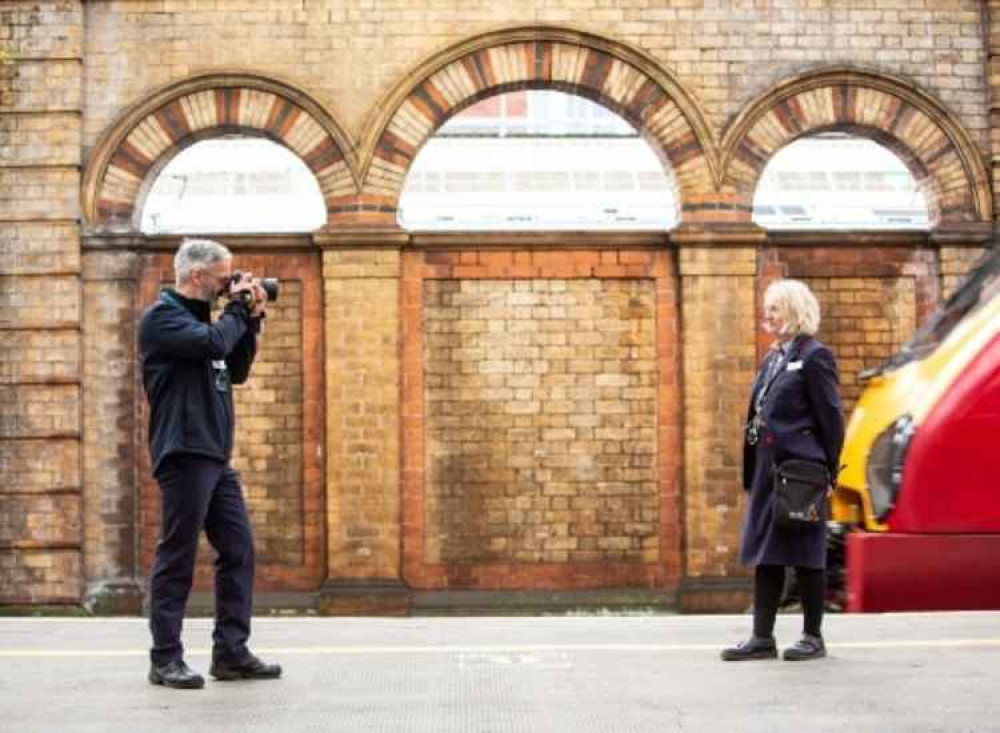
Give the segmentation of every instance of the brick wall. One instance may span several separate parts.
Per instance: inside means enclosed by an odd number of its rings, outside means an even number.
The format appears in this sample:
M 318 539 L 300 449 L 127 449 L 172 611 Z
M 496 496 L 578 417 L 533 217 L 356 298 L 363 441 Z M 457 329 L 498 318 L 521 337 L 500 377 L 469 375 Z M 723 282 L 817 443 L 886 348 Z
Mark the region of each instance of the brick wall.
M 398 579 L 401 573 L 418 587 L 578 587 L 609 584 L 667 584 L 684 572 L 692 579 L 739 573 L 733 562 L 741 499 L 738 487 L 740 422 L 759 347 L 755 312 L 762 287 L 774 276 L 802 277 L 817 287 L 827 319 L 823 334 L 840 356 L 847 399 L 856 395 L 856 371 L 883 357 L 950 291 L 978 253 L 959 232 L 928 241 L 881 246 L 878 237 L 857 248 L 820 237 L 809 246 L 767 249 L 762 238 L 721 228 L 727 192 L 695 194 L 685 219 L 707 224 L 702 237 L 676 231 L 681 281 L 666 253 L 617 250 L 613 236 L 599 248 L 547 251 L 536 243 L 427 252 L 390 234 L 381 249 L 326 243 L 321 275 L 315 250 L 252 255 L 255 270 L 276 274 L 288 283 L 287 320 L 275 325 L 259 380 L 239 399 L 248 437 L 237 460 L 263 483 L 248 487 L 261 541 L 261 588 L 314 588 L 328 574 L 331 579 Z M 80 257 L 80 173 L 100 137 L 122 113 L 164 85 L 199 73 L 237 69 L 284 81 L 309 95 L 342 124 L 361 151 L 387 93 L 446 47 L 484 32 L 524 24 L 570 26 L 643 52 L 678 80 L 705 112 L 709 136 L 718 138 L 748 103 L 789 76 L 843 64 L 895 76 L 941 102 L 968 133 L 995 170 L 996 134 L 989 117 L 996 117 L 996 1 L 856 0 L 849 4 L 813 0 L 721 4 L 701 0 L 668 0 L 650 8 L 646 0 L 583 5 L 576 0 L 498 4 L 482 0 L 431 5 L 387 0 L 11 0 L 0 5 L 0 46 L 13 64 L 0 65 L 0 466 L 16 479 L 1 486 L 0 603 L 78 598 L 84 577 L 90 580 L 143 571 L 154 539 L 156 495 L 141 455 L 135 456 L 131 335 L 137 306 L 149 300 L 166 262 L 158 260 L 141 278 L 127 250 Z M 466 449 L 451 433 L 425 435 L 425 408 L 442 387 L 424 383 L 424 314 L 436 312 L 429 288 L 508 279 L 519 284 L 594 280 L 655 290 L 656 389 L 655 478 L 639 480 L 641 498 L 655 481 L 657 566 L 650 563 L 653 545 L 530 550 L 544 556 L 512 562 L 519 550 L 486 528 L 457 548 L 439 541 L 457 522 L 423 505 L 443 485 L 428 459 L 441 445 Z M 144 560 L 129 555 L 137 544 L 128 517 L 138 510 Z M 582 561 L 580 553 L 598 551 L 609 561 L 602 564 Z M 538 532 L 566 522 L 543 514 Z M 293 323 L 299 287 L 300 332 Z M 485 551 L 488 563 L 462 560 Z M 281 371 L 292 364 L 300 382 Z
M 135 346 L 136 293 L 138 276 L 136 255 L 128 252 L 90 252 L 83 255 L 83 389 L 84 567 L 87 584 L 86 603 L 90 608 L 110 610 L 106 604 L 109 584 L 115 585 L 121 593 L 127 588 L 131 597 L 115 611 L 138 612 L 141 602 L 137 576 L 136 537 L 137 484 L 135 466 L 137 368 Z
M 916 328 L 916 286 L 913 278 L 807 278 L 803 281 L 813 290 L 820 304 L 822 316 L 819 339 L 831 348 L 836 358 L 840 377 L 841 395 L 845 417 L 850 415 L 864 385 L 857 377 L 862 371 L 878 366 L 898 351 Z
M 330 579 L 398 579 L 400 570 L 400 445 L 399 288 L 400 260 L 398 250 L 327 249 L 323 256 L 325 300 L 327 402 L 326 406 L 328 561 Z
M 766 248 L 760 252 L 761 279 L 758 284 L 758 301 L 762 304 L 764 290 L 775 277 L 802 278 L 814 291 L 821 306 L 821 326 L 818 338 L 831 347 L 838 364 L 845 417 L 849 416 L 864 386 L 858 376 L 862 371 L 877 366 L 899 350 L 912 335 L 919 323 L 928 317 L 940 300 L 939 264 L 933 252 L 909 247 L 882 247 L 838 248 L 794 246 L 785 248 Z M 768 345 L 768 338 L 762 334 L 758 338 L 758 353 L 761 358 Z
M 79 234 L 77 224 L 70 222 L 52 223 L 43 221 L 14 223 L 0 221 L 0 272 L 11 275 L 49 274 L 55 272 L 78 272 L 80 267 Z
M 681 538 L 678 484 L 679 479 L 676 280 L 667 254 L 644 251 L 525 251 L 487 250 L 410 253 L 404 261 L 404 530 L 405 581 L 417 587 L 578 588 L 637 584 L 659 586 L 677 581 Z
M 0 484 L 0 603 L 77 602 L 82 591 L 80 434 L 81 430 L 79 237 L 77 223 L 80 191 L 83 11 L 81 2 L 23 2 L 16 0 L 0 5 L 0 48 L 10 63 L 0 65 L 0 472 L 4 480 Z
M 990 176 L 993 192 L 994 207 L 1000 206 L 1000 185 L 1000 112 L 1000 2 L 996 0 L 988 0 L 984 4 L 984 12 L 986 16 L 986 23 L 984 29 L 984 42 L 988 55 L 986 71 L 988 103 L 988 144 L 983 151 L 989 155 Z
M 25 604 L 78 603 L 81 595 L 83 570 L 79 549 L 56 549 L 36 550 L 24 548 L 13 552 L 0 552 L 0 577 L 4 578 L 0 593 L 0 603 L 20 605 Z
M 709 247 L 685 246 L 680 253 L 683 313 L 684 453 L 685 516 L 686 532 L 685 575 L 689 578 L 735 575 L 741 572 L 736 561 L 744 495 L 741 484 L 743 432 L 748 396 L 756 366 L 753 342 L 756 331 L 754 285 L 756 272 L 755 249 L 748 247 Z
M 980 247 L 943 247 L 940 253 L 941 299 L 949 297 L 971 269 L 982 256 L 985 250 Z
M 255 537 L 257 553 L 257 588 L 263 590 L 314 589 L 324 577 L 324 553 L 323 424 L 322 316 L 318 259 L 314 254 L 255 255 L 234 253 L 234 268 L 280 279 L 279 299 L 268 307 L 269 314 L 258 347 L 258 354 L 247 384 L 235 386 L 236 427 L 233 466 L 239 472 Z M 140 522 L 142 559 L 140 575 L 148 574 L 159 529 L 160 495 L 150 473 L 146 436 L 149 410 L 140 389 L 140 436 L 139 477 L 141 484 Z M 143 311 L 160 286 L 173 284 L 170 257 L 149 258 L 144 268 L 139 299 Z M 197 589 L 211 589 L 214 553 L 202 537 L 195 580 Z
M 292 281 L 284 284 L 270 314 L 250 382 L 235 387 L 235 398 L 239 438 L 233 464 L 243 478 L 246 496 L 253 513 L 258 556 L 262 563 L 296 565 L 304 559 L 303 521 L 303 379 L 302 284 Z
M 659 501 L 656 471 L 656 402 L 655 293 L 652 280 L 428 280 L 425 285 L 425 356 L 427 453 L 425 562 L 656 562 L 659 552 Z
M 565 0 L 544 3 L 522 0 L 499 4 L 482 0 L 436 4 L 358 0 L 322 0 L 291 6 L 282 0 L 235 0 L 207 5 L 197 0 L 167 0 L 153 12 L 139 12 L 134 3 L 120 0 L 90 4 L 87 8 L 87 82 L 86 145 L 90 146 L 123 108 L 156 87 L 208 68 L 258 69 L 311 91 L 326 108 L 334 110 L 351 133 L 359 136 L 367 117 L 393 84 L 429 55 L 477 34 L 507 26 L 537 24 L 570 26 L 637 46 L 675 74 L 703 105 L 713 126 L 720 131 L 745 103 L 783 78 L 818 65 L 862 65 L 912 79 L 953 108 L 984 149 L 987 145 L 986 52 L 981 4 L 971 0 L 940 0 L 932 7 L 924 0 L 856 0 L 848 5 L 801 0 L 726 4 L 693 0 L 674 0 L 650 6 L 646 0 L 620 0 L 600 6 Z

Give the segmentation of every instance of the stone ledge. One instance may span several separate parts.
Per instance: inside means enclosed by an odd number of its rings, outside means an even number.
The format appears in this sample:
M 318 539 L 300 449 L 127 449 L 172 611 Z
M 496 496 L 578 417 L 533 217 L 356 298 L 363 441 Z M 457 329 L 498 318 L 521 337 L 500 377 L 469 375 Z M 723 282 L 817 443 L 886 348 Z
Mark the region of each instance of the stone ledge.
M 254 592 L 253 612 L 254 616 L 300 615 L 316 615 L 316 593 L 311 591 L 272 591 L 272 592 Z M 186 615 L 190 617 L 214 617 L 214 591 L 197 591 L 190 594 Z M 142 613 L 148 617 L 148 596 L 144 601 Z
M 702 577 L 684 579 L 678 591 L 681 613 L 742 613 L 751 605 L 753 593 L 753 579 L 749 577 Z
M 602 612 L 619 613 L 637 612 L 668 613 L 677 611 L 676 593 L 670 590 L 621 588 L 565 591 L 533 590 L 529 591 L 467 590 L 439 591 L 416 591 L 413 595 L 412 616 L 482 615 L 507 616 L 549 614 L 586 613 L 597 614 Z
M 337 616 L 405 616 L 411 613 L 411 591 L 400 581 L 337 581 L 325 583 L 316 596 L 316 609 L 320 615 Z
M 145 591 L 143 587 L 134 579 L 124 579 L 126 580 L 97 581 L 88 585 L 84 595 L 83 606 L 89 614 L 99 616 L 132 616 L 140 614 L 143 608 Z

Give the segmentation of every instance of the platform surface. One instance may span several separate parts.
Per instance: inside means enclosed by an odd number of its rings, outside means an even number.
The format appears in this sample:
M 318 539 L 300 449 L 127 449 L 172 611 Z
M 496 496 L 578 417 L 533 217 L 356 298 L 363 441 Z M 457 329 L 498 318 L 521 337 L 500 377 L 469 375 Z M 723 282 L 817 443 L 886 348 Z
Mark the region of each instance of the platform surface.
M 254 648 L 261 656 L 283 664 L 286 676 L 277 682 L 208 682 L 204 690 L 184 691 L 151 686 L 146 682 L 148 633 L 143 619 L 0 619 L 0 730 L 13 733 L 52 731 L 119 733 L 167 731 L 425 731 L 462 733 L 520 731 L 565 733 L 703 731 L 1000 731 L 1000 613 L 828 615 L 825 630 L 831 656 L 809 664 L 774 661 L 722 663 L 718 649 L 743 637 L 751 623 L 748 616 L 595 616 L 520 618 L 410 618 L 406 619 L 262 618 L 254 621 Z M 207 672 L 211 621 L 197 618 L 186 623 L 187 659 L 198 670 Z M 784 613 L 778 620 L 778 642 L 785 646 L 797 637 L 802 617 Z

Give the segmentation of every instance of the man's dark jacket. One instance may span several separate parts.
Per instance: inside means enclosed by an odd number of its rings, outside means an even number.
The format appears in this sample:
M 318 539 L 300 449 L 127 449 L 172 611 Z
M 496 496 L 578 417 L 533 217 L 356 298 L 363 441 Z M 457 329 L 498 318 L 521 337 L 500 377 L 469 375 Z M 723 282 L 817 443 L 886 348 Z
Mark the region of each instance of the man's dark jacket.
M 167 288 L 141 318 L 138 333 L 144 386 L 150 407 L 149 444 L 153 473 L 157 472 L 166 457 L 179 454 L 198 455 L 228 463 L 232 453 L 234 430 L 234 412 L 231 384 L 246 382 L 256 353 L 256 334 L 259 330 L 259 319 L 252 319 L 245 305 L 238 300 L 229 302 L 218 320 L 211 324 L 210 303 L 185 297 Z

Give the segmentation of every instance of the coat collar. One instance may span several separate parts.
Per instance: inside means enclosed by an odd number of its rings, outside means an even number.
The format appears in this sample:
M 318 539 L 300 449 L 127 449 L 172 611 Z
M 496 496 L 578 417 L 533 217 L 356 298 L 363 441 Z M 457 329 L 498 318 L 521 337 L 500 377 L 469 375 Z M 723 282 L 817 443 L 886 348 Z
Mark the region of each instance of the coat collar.
M 188 298 L 180 294 L 172 288 L 165 288 L 161 291 L 160 298 L 166 302 L 172 302 L 180 305 L 190 312 L 199 320 L 208 324 L 211 319 L 211 305 L 206 301 Z

